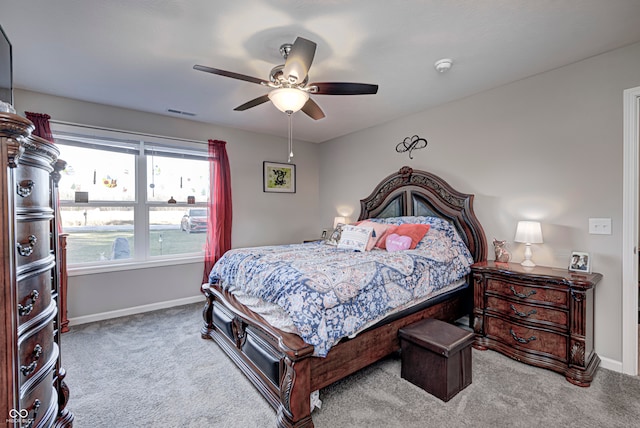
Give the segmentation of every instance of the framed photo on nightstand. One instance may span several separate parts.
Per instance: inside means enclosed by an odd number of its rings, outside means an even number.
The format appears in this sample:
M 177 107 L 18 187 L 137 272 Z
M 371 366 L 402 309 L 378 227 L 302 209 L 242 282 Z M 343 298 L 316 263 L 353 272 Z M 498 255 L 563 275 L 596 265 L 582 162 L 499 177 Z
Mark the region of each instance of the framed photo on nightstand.
M 327 244 L 337 246 L 340 240 L 342 232 L 342 227 L 345 225 L 341 223 L 338 223 L 333 231 L 329 237 L 326 241 Z
M 569 264 L 569 271 L 585 273 L 591 273 L 591 259 L 589 253 L 583 252 L 579 252 L 573 251 L 571 257 Z

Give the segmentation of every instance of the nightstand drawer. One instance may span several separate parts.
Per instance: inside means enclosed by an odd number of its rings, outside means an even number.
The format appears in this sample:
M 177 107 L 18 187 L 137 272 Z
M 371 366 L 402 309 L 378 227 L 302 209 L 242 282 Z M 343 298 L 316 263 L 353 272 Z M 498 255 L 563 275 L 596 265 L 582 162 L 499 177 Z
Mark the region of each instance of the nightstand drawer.
M 496 312 L 515 320 L 553 326 L 564 330 L 568 330 L 568 312 L 562 310 L 554 309 L 542 306 L 537 306 L 516 302 L 493 296 L 487 296 L 486 310 Z
M 524 326 L 487 315 L 485 328 L 487 337 L 496 339 L 515 349 L 521 349 L 527 352 L 533 351 L 547 356 L 551 356 L 561 361 L 567 361 L 567 337 L 560 334 Z
M 568 308 L 568 292 L 564 290 L 543 287 L 539 287 L 529 284 L 519 284 L 515 281 L 508 282 L 493 278 L 487 279 L 487 292 L 491 292 L 523 301 L 543 304 L 547 303 L 566 308 Z

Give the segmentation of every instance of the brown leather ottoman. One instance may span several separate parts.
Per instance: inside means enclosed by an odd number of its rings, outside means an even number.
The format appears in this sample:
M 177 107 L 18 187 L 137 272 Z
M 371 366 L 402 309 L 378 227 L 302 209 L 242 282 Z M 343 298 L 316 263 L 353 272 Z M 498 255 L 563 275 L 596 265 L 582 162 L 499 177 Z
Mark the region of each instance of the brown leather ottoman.
M 472 383 L 472 362 L 471 345 L 474 340 L 474 333 L 436 319 L 425 319 L 398 330 L 401 344 L 401 376 L 405 379 L 444 401 L 448 401 L 460 391 Z

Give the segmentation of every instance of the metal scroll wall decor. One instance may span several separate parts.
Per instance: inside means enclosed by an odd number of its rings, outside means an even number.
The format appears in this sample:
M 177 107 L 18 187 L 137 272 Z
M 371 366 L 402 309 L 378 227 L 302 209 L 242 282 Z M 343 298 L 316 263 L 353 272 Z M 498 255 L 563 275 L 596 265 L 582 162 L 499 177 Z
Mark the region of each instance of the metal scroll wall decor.
M 401 153 L 409 152 L 409 158 L 413 160 L 412 151 L 426 148 L 428 143 L 426 139 L 420 138 L 417 134 L 411 137 L 407 137 L 401 142 L 396 145 L 396 152 Z

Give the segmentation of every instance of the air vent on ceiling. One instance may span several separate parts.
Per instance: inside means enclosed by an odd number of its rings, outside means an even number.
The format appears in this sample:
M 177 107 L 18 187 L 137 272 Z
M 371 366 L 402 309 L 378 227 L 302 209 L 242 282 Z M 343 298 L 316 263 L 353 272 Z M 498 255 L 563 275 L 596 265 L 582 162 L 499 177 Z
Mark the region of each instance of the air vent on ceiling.
M 167 109 L 168 112 L 172 113 L 177 114 L 193 117 L 197 115 L 194 113 L 183 111 L 182 111 L 175 109 Z

